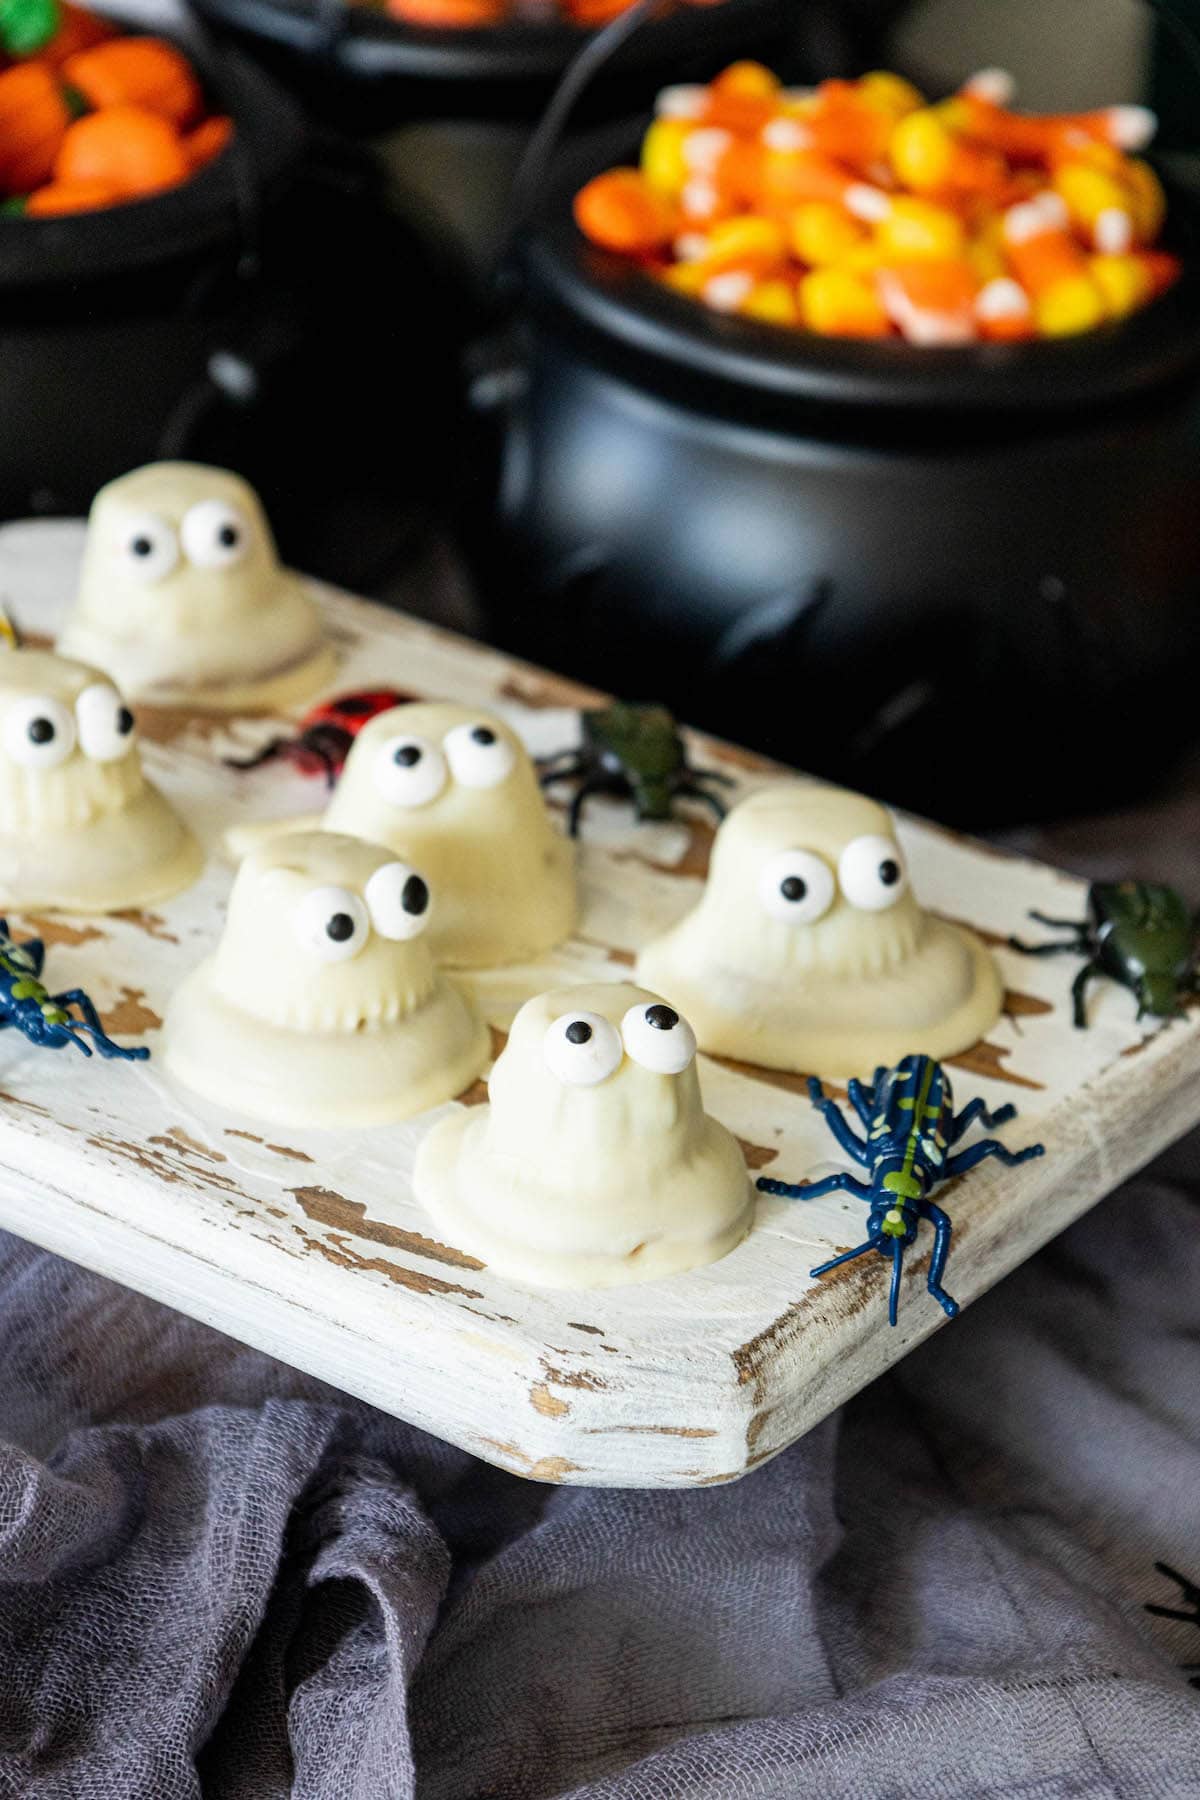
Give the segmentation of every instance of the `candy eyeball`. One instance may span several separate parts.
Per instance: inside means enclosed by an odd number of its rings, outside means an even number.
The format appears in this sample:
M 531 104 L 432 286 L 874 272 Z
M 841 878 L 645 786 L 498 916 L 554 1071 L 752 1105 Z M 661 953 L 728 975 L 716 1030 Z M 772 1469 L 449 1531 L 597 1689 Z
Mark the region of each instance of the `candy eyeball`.
M 428 804 L 442 792 L 447 780 L 446 762 L 440 750 L 420 738 L 403 735 L 388 739 L 377 752 L 373 768 L 375 786 L 382 798 L 391 805 L 401 808 L 417 808 Z
M 380 936 L 393 941 L 409 940 L 422 934 L 428 926 L 431 898 L 429 888 L 423 877 L 407 865 L 399 861 L 383 865 L 372 874 L 365 886 L 364 895 L 372 923 Z
M 20 697 L 8 708 L 3 731 L 4 748 L 11 761 L 27 769 L 50 770 L 58 767 L 70 757 L 76 745 L 76 727 L 71 711 L 60 701 L 49 696 L 29 696 Z
M 292 923 L 295 936 L 301 947 L 323 961 L 331 963 L 351 960 L 363 950 L 370 937 L 371 919 L 363 899 L 351 890 L 330 885 L 311 889 L 294 908 Z
M 592 1086 L 607 1080 L 620 1066 L 624 1053 L 621 1036 L 613 1024 L 598 1014 L 587 1010 L 563 1014 L 546 1030 L 543 1046 L 544 1060 L 551 1073 L 567 1085 Z
M 695 1035 L 690 1025 L 672 1008 L 661 1002 L 638 1004 L 629 1009 L 622 1020 L 621 1034 L 625 1049 L 632 1059 L 650 1072 L 665 1075 L 682 1074 L 693 1062 L 697 1047 Z
M 231 567 L 241 562 L 249 552 L 252 541 L 252 527 L 242 513 L 230 503 L 215 498 L 194 504 L 184 516 L 181 528 L 182 547 L 189 561 L 196 566 L 215 569 Z
M 841 853 L 838 866 L 838 878 L 843 895 L 852 906 L 865 911 L 883 911 L 896 904 L 906 891 L 908 884 L 906 865 L 900 847 L 894 839 L 884 836 L 869 835 L 853 840 Z
M 457 726 L 447 734 L 443 741 L 443 748 L 455 780 L 463 785 L 478 789 L 492 788 L 503 782 L 515 766 L 516 756 L 512 747 L 491 725 L 482 722 Z
M 127 755 L 134 745 L 136 734 L 133 714 L 113 687 L 106 683 L 93 683 L 82 691 L 75 704 L 75 714 L 80 745 L 85 755 L 97 762 L 115 762 Z
M 124 573 L 146 585 L 156 584 L 171 574 L 178 564 L 180 552 L 178 540 L 171 524 L 159 515 L 147 511 L 125 515 L 121 525 L 115 547 L 115 558 Z
M 817 854 L 803 850 L 786 850 L 772 857 L 764 864 L 759 877 L 759 897 L 764 909 L 772 918 L 788 924 L 812 924 L 825 915 L 834 900 L 835 884 L 833 873 L 828 864 Z

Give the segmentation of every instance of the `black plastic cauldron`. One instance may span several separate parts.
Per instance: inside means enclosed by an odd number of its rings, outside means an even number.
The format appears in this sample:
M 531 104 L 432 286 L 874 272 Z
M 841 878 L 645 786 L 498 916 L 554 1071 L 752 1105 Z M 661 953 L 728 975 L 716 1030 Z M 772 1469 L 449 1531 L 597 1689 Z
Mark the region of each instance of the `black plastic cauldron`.
M 1179 190 L 1172 195 L 1174 229 L 1193 266 L 1174 289 L 1130 320 L 1075 339 L 943 350 L 809 337 L 710 313 L 587 244 L 572 224 L 569 198 L 583 179 L 631 151 L 611 141 L 568 160 L 522 246 L 527 318 L 512 378 L 478 383 L 483 398 L 505 396 L 494 527 L 475 546 L 494 636 L 509 647 L 628 695 L 664 698 L 689 718 L 793 762 L 947 819 L 990 824 L 1105 804 L 1149 779 L 1197 727 L 1194 696 L 1200 629 L 1200 204 Z
M 365 155 L 310 139 L 293 102 L 245 59 L 188 42 L 213 108 L 235 116 L 232 146 L 185 185 L 143 201 L 66 218 L 0 220 L 0 517 L 84 512 L 101 483 L 149 459 L 183 457 L 227 464 L 259 485 L 286 555 L 299 565 L 367 588 L 388 570 L 427 514 L 422 500 L 445 483 L 454 408 L 459 298 L 428 245 L 391 207 L 379 173 Z
M 214 24 L 233 35 L 301 98 L 313 115 L 352 133 L 373 132 L 427 118 L 535 120 L 566 68 L 590 35 L 567 22 L 517 23 L 472 30 L 414 28 L 369 5 L 347 0 L 199 0 L 200 9 Z M 731 57 L 770 52 L 782 39 L 792 0 L 726 0 L 700 10 L 679 9 L 651 22 L 593 88 L 588 101 L 593 117 L 629 116 L 664 82 L 708 75 Z

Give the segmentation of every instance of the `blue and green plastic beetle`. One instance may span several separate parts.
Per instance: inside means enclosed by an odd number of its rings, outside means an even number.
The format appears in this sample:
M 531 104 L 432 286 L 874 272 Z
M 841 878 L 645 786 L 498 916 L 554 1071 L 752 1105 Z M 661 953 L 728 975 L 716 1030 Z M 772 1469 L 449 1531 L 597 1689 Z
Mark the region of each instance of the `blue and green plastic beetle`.
M 82 1034 L 87 1032 L 101 1057 L 143 1061 L 151 1054 L 146 1047 L 126 1048 L 115 1043 L 105 1032 L 96 1008 L 87 993 L 77 988 L 52 996 L 40 980 L 45 958 L 45 945 L 37 938 L 19 944 L 13 939 L 6 919 L 0 917 L 0 1029 L 16 1028 L 35 1046 L 57 1049 L 71 1042 L 87 1057 L 93 1052 Z M 71 1008 L 76 1008 L 81 1018 L 72 1017 Z
M 1181 896 L 1169 886 L 1128 880 L 1116 883 L 1093 883 L 1088 892 L 1088 917 L 1082 921 L 1062 920 L 1031 911 L 1030 917 L 1049 927 L 1071 932 L 1070 938 L 1034 946 L 1010 937 L 1010 946 L 1023 954 L 1037 956 L 1076 954 L 1088 958 L 1071 985 L 1075 1027 L 1086 1028 L 1086 988 L 1092 979 L 1105 974 L 1130 989 L 1138 1000 L 1138 1020 L 1145 1014 L 1166 1018 L 1180 1015 L 1184 997 L 1197 993 L 1197 922 Z
M 815 1077 L 808 1082 L 809 1095 L 840 1146 L 869 1171 L 869 1183 L 843 1172 L 806 1185 L 794 1185 L 763 1177 L 756 1184 L 761 1191 L 789 1199 L 808 1200 L 834 1192 L 848 1192 L 868 1203 L 867 1241 L 809 1271 L 816 1278 L 873 1250 L 892 1260 L 888 1321 L 895 1327 L 905 1250 L 914 1242 L 922 1220 L 933 1224 L 935 1238 L 926 1289 L 952 1318 L 959 1307 L 941 1284 L 950 1248 L 953 1225 L 948 1215 L 928 1197 L 934 1188 L 993 1156 L 1012 1167 L 1044 1154 L 1044 1146 L 1036 1144 L 1014 1153 L 996 1139 L 985 1139 L 956 1154 L 949 1153 L 976 1119 L 990 1130 L 1014 1118 L 1017 1109 L 1009 1104 L 989 1113 L 983 1100 L 976 1097 L 956 1115 L 950 1081 L 942 1065 L 926 1055 L 909 1055 L 894 1068 L 878 1067 L 869 1086 L 851 1078 L 846 1092 L 868 1136 L 861 1139 Z

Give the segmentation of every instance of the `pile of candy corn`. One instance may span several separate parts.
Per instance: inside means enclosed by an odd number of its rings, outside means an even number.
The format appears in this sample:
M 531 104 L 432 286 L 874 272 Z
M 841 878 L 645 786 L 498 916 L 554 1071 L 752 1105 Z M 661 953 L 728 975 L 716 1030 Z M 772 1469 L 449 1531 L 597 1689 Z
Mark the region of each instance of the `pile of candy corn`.
M 950 98 L 932 106 L 903 78 L 883 71 L 802 91 L 786 88 L 763 66 L 743 61 L 706 86 L 674 87 L 662 92 L 636 167 L 610 169 L 589 182 L 575 197 L 575 220 L 592 243 L 630 257 L 665 284 L 719 311 L 832 336 L 902 339 L 932 346 L 1071 335 L 1127 315 L 1165 290 L 1179 275 L 1179 259 L 1156 247 L 1166 209 L 1155 171 L 1138 155 L 1155 133 L 1155 117 L 1143 107 L 1116 105 L 1085 113 L 1035 116 L 1011 110 L 1014 83 L 999 69 L 979 73 Z
M 64 0 L 0 0 L 0 212 L 6 215 L 44 217 L 102 209 L 164 190 L 187 180 L 222 151 L 234 133 L 231 119 L 208 112 L 199 80 L 185 54 L 161 38 L 123 35 L 114 24 Z

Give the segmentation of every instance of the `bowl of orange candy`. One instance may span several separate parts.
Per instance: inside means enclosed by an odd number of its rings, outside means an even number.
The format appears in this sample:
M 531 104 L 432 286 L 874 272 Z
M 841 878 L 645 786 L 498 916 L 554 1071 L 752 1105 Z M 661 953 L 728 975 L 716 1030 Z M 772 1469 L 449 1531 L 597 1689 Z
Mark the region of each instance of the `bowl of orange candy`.
M 1161 244 L 1167 206 L 1158 176 L 1141 154 L 1155 132 L 1154 115 L 1140 105 L 1113 105 L 1082 113 L 1037 116 L 1012 110 L 1013 84 L 1003 70 L 983 70 L 948 98 L 931 105 L 905 78 L 883 71 L 791 90 L 761 65 L 741 62 L 706 85 L 665 89 L 634 164 L 605 169 L 584 184 L 573 199 L 576 225 L 592 245 L 628 261 L 652 280 L 714 311 L 824 337 L 902 341 L 930 348 L 1072 336 L 1124 318 L 1172 288 L 1180 273 L 1180 259 Z
M 5 215 L 40 218 L 101 210 L 180 186 L 221 155 L 233 136 L 233 122 L 226 114 L 209 108 L 198 73 L 184 51 L 162 37 L 128 35 L 109 20 L 62 0 L 10 0 L 0 11 L 0 187 Z

